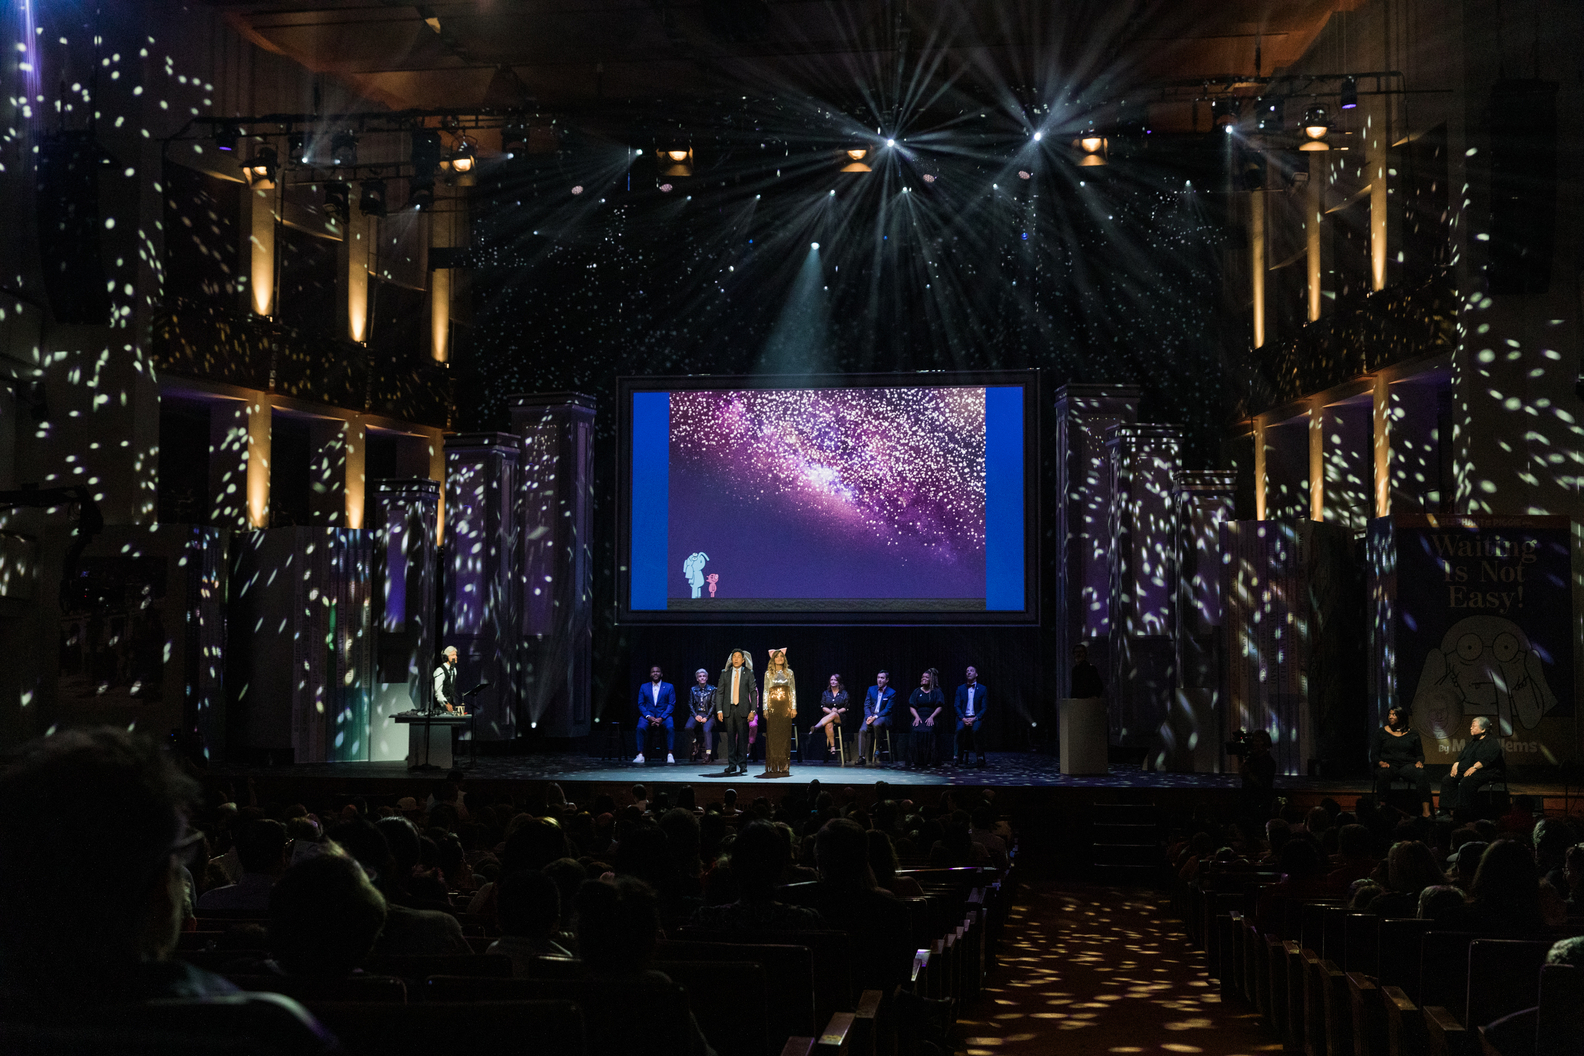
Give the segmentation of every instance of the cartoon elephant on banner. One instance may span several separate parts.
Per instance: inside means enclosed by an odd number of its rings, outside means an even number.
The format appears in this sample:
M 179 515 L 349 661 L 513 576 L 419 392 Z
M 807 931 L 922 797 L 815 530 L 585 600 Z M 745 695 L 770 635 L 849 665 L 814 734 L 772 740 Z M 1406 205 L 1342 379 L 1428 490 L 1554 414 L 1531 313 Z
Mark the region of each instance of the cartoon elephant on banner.
M 702 571 L 709 558 L 704 552 L 694 552 L 684 561 L 683 568 L 684 575 L 691 588 L 691 598 L 700 598 L 705 579 Z
M 1503 617 L 1480 615 L 1461 619 L 1447 631 L 1439 648 L 1429 650 L 1412 702 L 1422 733 L 1439 738 L 1459 736 L 1469 716 L 1486 715 L 1499 719 L 1498 734 L 1511 735 L 1517 728 L 1534 729 L 1544 714 L 1556 706 L 1557 699 L 1545 680 L 1542 660 L 1519 625 Z

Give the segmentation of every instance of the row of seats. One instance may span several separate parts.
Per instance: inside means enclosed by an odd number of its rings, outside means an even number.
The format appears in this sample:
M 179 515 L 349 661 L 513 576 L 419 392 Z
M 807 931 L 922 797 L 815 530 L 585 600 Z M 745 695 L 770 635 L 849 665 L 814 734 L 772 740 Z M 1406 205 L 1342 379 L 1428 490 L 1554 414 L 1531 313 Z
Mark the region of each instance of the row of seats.
M 870 1054 L 892 1052 L 898 1027 L 892 1011 L 908 995 L 933 1001 L 949 1015 L 982 987 L 1006 913 L 1011 878 L 983 868 L 909 870 L 926 896 L 907 900 L 911 943 L 916 949 L 907 980 L 891 993 L 856 989 L 854 975 L 864 963 L 846 933 L 833 931 L 762 935 L 741 941 L 679 929 L 660 943 L 654 967 L 677 983 L 676 993 L 589 983 L 576 959 L 541 958 L 526 978 L 512 978 L 512 961 L 500 955 L 376 958 L 367 965 L 367 975 L 331 979 L 289 978 L 245 973 L 264 957 L 262 951 L 219 950 L 218 920 L 200 920 L 200 931 L 183 938 L 184 958 L 225 975 L 245 991 L 283 994 L 300 1001 L 340 1038 L 347 1053 L 389 1056 L 427 1051 L 423 1041 L 434 1036 L 425 1011 L 438 1008 L 448 1023 L 458 1014 L 453 1006 L 478 1008 L 479 1026 L 466 1032 L 471 1052 L 488 1054 L 492 1038 L 509 1039 L 525 1018 L 542 1017 L 551 1036 L 564 1039 L 582 1032 L 583 1044 L 552 1051 L 637 1054 L 686 1052 L 689 1006 L 703 1033 L 722 1056 L 804 1052 Z M 783 900 L 797 902 L 800 884 L 783 888 Z M 471 938 L 477 949 L 492 940 Z
M 1281 879 L 1276 873 L 1209 873 L 1179 893 L 1185 928 L 1207 956 L 1209 974 L 1219 982 L 1223 998 L 1240 1000 L 1259 1012 L 1287 1050 L 1311 1056 L 1475 1056 L 1483 1050 L 1479 1028 L 1503 1016 L 1539 1006 L 1536 1052 L 1541 1056 L 1584 1053 L 1584 972 L 1566 966 L 1542 966 L 1555 940 L 1583 932 L 1584 926 L 1552 929 L 1520 939 L 1440 929 L 1434 921 L 1350 912 L 1340 900 L 1281 900 L 1268 907 L 1264 930 L 1255 923 L 1255 907 L 1263 888 Z

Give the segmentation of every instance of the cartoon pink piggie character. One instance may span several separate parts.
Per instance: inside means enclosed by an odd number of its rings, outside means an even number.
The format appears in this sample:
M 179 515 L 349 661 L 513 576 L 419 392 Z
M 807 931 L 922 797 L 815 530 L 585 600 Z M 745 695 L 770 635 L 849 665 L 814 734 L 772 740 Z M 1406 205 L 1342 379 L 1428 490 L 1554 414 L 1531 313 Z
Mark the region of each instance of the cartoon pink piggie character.
M 710 596 L 715 597 L 719 578 L 719 574 L 712 573 L 706 576 Z

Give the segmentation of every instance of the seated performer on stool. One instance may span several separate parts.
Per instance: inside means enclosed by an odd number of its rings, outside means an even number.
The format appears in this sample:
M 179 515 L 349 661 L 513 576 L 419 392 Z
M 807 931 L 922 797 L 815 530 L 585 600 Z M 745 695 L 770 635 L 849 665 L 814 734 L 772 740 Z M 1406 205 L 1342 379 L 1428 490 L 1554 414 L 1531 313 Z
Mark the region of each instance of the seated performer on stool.
M 1375 731 L 1371 742 L 1369 755 L 1374 781 L 1374 792 L 1378 803 L 1386 803 L 1392 780 L 1397 779 L 1413 782 L 1417 789 L 1423 816 L 1430 817 L 1432 798 L 1428 773 L 1424 767 L 1425 758 L 1420 733 L 1411 726 L 1409 714 L 1404 709 L 1392 708 L 1388 711 L 1386 724 Z
M 884 669 L 876 675 L 876 685 L 868 688 L 863 708 L 864 716 L 859 735 L 859 765 L 873 765 L 879 732 L 889 725 L 889 716 L 895 692 L 888 684 L 890 675 Z
M 662 669 L 655 665 L 650 672 L 650 681 L 642 686 L 639 692 L 638 707 L 639 715 L 636 733 L 637 754 L 633 762 L 640 765 L 645 762 L 644 750 L 647 738 L 651 731 L 658 730 L 662 732 L 662 739 L 667 755 L 667 763 L 674 763 L 673 747 L 674 713 L 676 702 L 674 688 L 662 680 Z
M 823 728 L 825 734 L 827 755 L 834 755 L 837 745 L 836 735 L 838 727 L 845 729 L 845 718 L 849 704 L 849 695 L 843 685 L 839 674 L 832 674 L 828 681 L 828 688 L 821 694 L 820 707 L 823 716 L 813 726 L 810 732 L 810 743 L 814 740 L 813 734 Z
M 1504 757 L 1500 739 L 1492 733 L 1493 720 L 1486 716 L 1475 716 L 1470 723 L 1470 738 L 1441 785 L 1441 808 L 1452 812 L 1454 817 L 1465 816 L 1472 810 L 1478 789 L 1504 776 Z
M 977 681 L 977 669 L 970 665 L 965 672 L 965 683 L 957 688 L 955 699 L 958 759 L 960 764 L 968 765 L 970 752 L 977 752 L 977 767 L 984 768 L 987 763 L 984 747 L 978 736 L 986 708 L 987 689 Z
M 686 730 L 691 731 L 693 740 L 692 759 L 708 762 L 711 757 L 714 733 L 716 725 L 714 701 L 715 689 L 709 682 L 709 675 L 706 669 L 701 668 L 695 672 L 695 684 L 691 688 L 689 705 L 690 713 L 685 725 Z

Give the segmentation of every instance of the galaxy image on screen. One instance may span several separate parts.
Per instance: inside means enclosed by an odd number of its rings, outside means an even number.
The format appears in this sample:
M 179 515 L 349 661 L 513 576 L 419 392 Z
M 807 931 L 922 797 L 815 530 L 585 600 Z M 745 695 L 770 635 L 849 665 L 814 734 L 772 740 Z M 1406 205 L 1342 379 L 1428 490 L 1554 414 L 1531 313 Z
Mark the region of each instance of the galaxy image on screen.
M 714 390 L 672 392 L 670 417 L 668 595 L 675 598 L 764 599 L 983 599 L 985 594 L 985 389 L 981 386 Z

